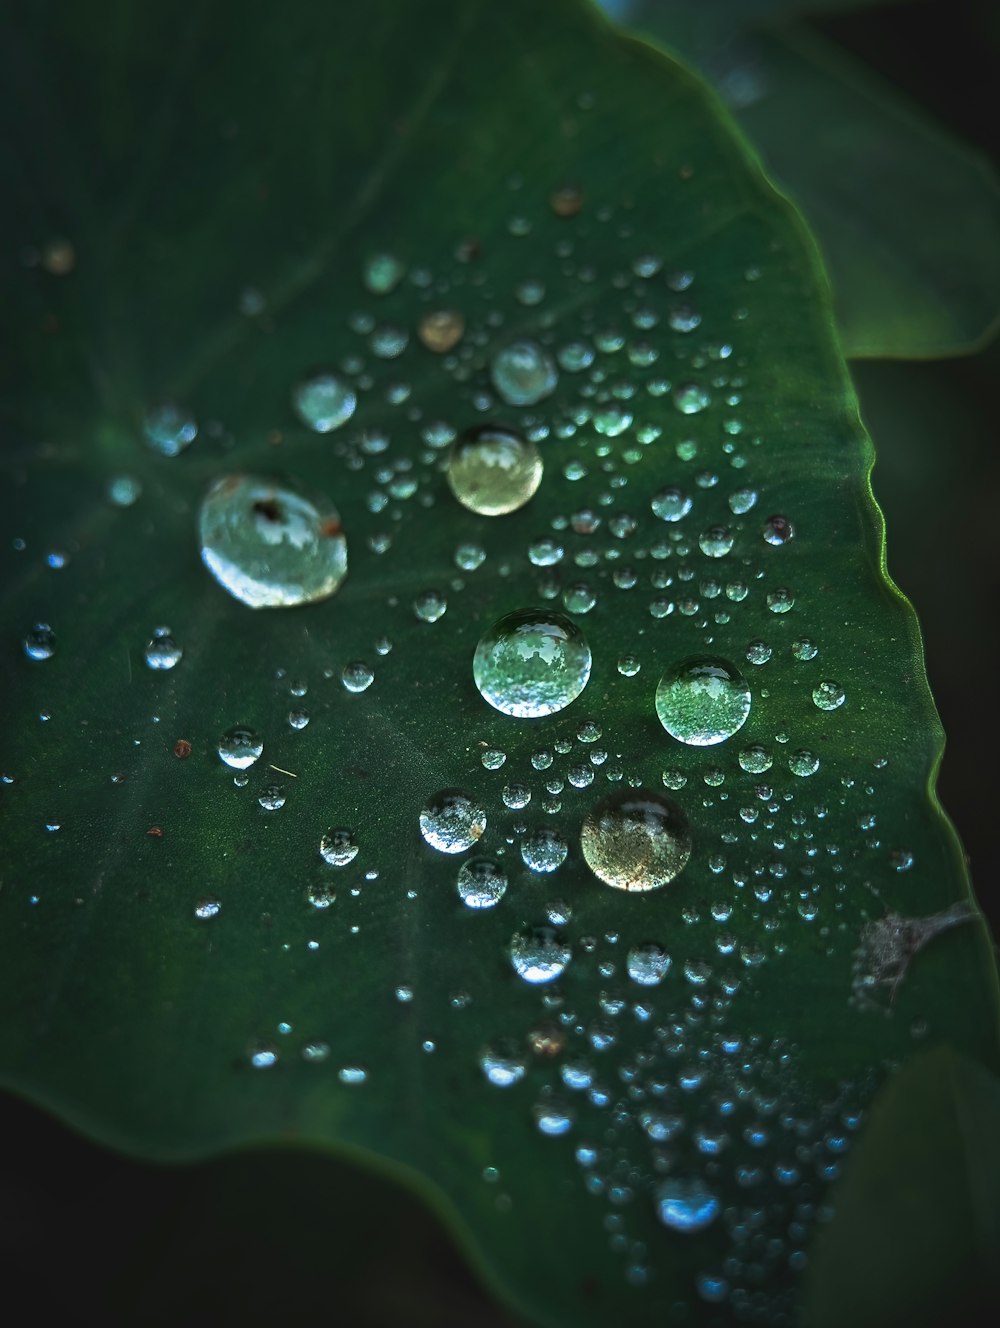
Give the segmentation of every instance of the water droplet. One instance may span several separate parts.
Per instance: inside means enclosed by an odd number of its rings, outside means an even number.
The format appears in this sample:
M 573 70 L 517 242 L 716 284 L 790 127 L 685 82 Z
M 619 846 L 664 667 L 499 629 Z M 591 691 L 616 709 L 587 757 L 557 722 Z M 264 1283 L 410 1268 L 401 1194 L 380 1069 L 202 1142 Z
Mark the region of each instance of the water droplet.
M 486 828 L 486 814 L 484 809 L 476 804 L 467 794 L 455 789 L 447 789 L 439 792 L 429 799 L 419 816 L 419 823 L 422 836 L 429 846 L 445 853 L 463 853 L 479 840 Z
M 342 1084 L 353 1086 L 363 1085 L 367 1080 L 368 1076 L 367 1071 L 362 1067 L 354 1065 L 341 1067 L 338 1071 L 338 1078 Z
M 676 387 L 673 393 L 673 402 L 676 409 L 681 413 L 687 415 L 698 413 L 707 407 L 711 401 L 710 395 L 706 390 L 695 384 L 687 384 Z
M 740 751 L 738 759 L 741 767 L 744 771 L 753 774 L 762 774 L 771 768 L 773 762 L 770 754 L 764 747 L 757 745 L 752 745 Z
M 524 786 L 519 784 L 506 785 L 502 791 L 502 797 L 505 805 L 509 808 L 519 810 L 527 806 L 531 799 L 531 790 Z
M 524 506 L 538 490 L 543 474 L 543 463 L 536 445 L 508 429 L 488 425 L 466 431 L 453 445 L 448 461 L 446 477 L 453 494 L 464 507 L 480 515 L 493 516 L 508 514 Z
M 704 1230 L 718 1217 L 721 1207 L 719 1200 L 699 1178 L 669 1177 L 660 1183 L 656 1195 L 657 1216 L 663 1225 L 675 1231 L 686 1233 L 694 1233 Z
M 455 551 L 454 559 L 456 566 L 466 571 L 475 571 L 486 561 L 486 550 L 482 546 L 471 543 L 461 543 Z
M 642 986 L 652 986 L 660 984 L 671 967 L 672 960 L 662 946 L 651 941 L 634 947 L 627 953 L 626 970 L 631 980 Z
M 481 762 L 484 767 L 489 770 L 496 770 L 501 768 L 505 763 L 507 758 L 505 753 L 497 749 L 485 749 L 481 755 Z
M 161 626 L 153 629 L 152 638 L 145 647 L 144 656 L 147 666 L 153 670 L 170 670 L 177 664 L 183 655 L 183 651 L 172 636 L 169 627 Z
M 568 847 L 564 840 L 553 830 L 546 828 L 538 828 L 527 835 L 521 840 L 520 851 L 523 863 L 531 870 L 540 873 L 550 873 L 558 869 L 566 859 Z
M 600 407 L 594 411 L 592 419 L 593 425 L 597 432 L 608 437 L 617 437 L 630 427 L 633 421 L 633 414 L 618 402 L 611 402 Z
M 342 668 L 341 681 L 344 688 L 354 694 L 358 694 L 368 689 L 374 680 L 374 671 L 368 664 L 362 661 L 351 661 Z
M 788 756 L 788 768 L 794 774 L 800 777 L 809 777 L 819 769 L 820 763 L 819 757 L 810 751 L 801 749 Z
M 108 488 L 108 497 L 113 505 L 125 508 L 132 506 L 142 494 L 142 486 L 140 481 L 129 475 L 121 475 L 113 478 L 110 482 Z
M 557 369 L 551 357 L 535 342 L 528 340 L 518 340 L 500 350 L 493 358 L 491 365 L 491 377 L 497 391 L 507 404 L 518 406 L 534 405 L 552 393 L 558 381 Z
M 756 504 L 758 496 L 755 490 L 747 488 L 735 491 L 729 498 L 729 506 L 734 515 L 742 515 L 751 510 Z
M 414 614 L 418 620 L 429 624 L 433 624 L 442 618 L 447 610 L 447 601 L 444 595 L 439 591 L 432 589 L 420 593 L 414 600 L 412 605 Z
M 319 505 L 262 477 L 233 474 L 215 481 L 203 499 L 199 516 L 199 534 L 202 560 L 219 583 L 234 597 L 253 608 L 293 606 L 325 599 L 338 589 L 347 573 L 347 550 L 337 511 L 323 499 Z
M 55 652 L 55 634 L 47 623 L 36 623 L 26 635 L 23 642 L 24 651 L 28 658 L 35 661 L 42 661 L 51 658 Z
M 319 850 L 321 858 L 330 865 L 340 867 L 348 865 L 357 855 L 359 848 L 352 830 L 345 828 L 336 828 L 328 831 L 321 838 Z
M 678 805 L 664 796 L 643 789 L 614 791 L 596 804 L 587 815 L 581 831 L 581 847 L 585 861 L 599 879 L 614 888 L 630 891 L 646 891 L 659 888 L 673 880 L 685 866 L 691 854 L 691 841 L 686 817 Z
M 381 359 L 388 360 L 398 358 L 406 349 L 409 339 L 409 333 L 404 329 L 394 325 L 385 324 L 375 328 L 370 337 L 369 344 L 372 354 Z
M 539 927 L 515 933 L 510 942 L 510 959 L 515 972 L 525 981 L 535 985 L 551 982 L 563 973 L 571 960 L 572 952 L 568 943 L 560 933 L 549 927 Z
M 158 404 L 147 411 L 143 423 L 143 431 L 150 446 L 164 456 L 172 458 L 180 454 L 196 437 L 198 430 L 197 423 L 189 413 L 174 403 L 167 402 Z
M 815 658 L 819 652 L 817 647 L 811 640 L 806 639 L 793 642 L 792 647 L 792 653 L 794 658 L 799 661 L 806 662 Z
M 764 540 L 771 545 L 779 546 L 785 544 L 794 537 L 794 526 L 786 517 L 778 513 L 767 518 L 762 530 Z
M 194 913 L 195 917 L 201 920 L 209 920 L 218 916 L 222 906 L 220 901 L 216 898 L 207 896 L 198 900 L 194 909 Z
M 575 373 L 580 372 L 590 367 L 594 363 L 595 355 L 593 348 L 582 342 L 576 341 L 565 344 L 557 350 L 557 359 L 561 368 L 568 372 Z
M 456 883 L 459 896 L 469 908 L 478 910 L 492 908 L 501 900 L 507 888 L 507 879 L 501 868 L 493 861 L 486 859 L 473 859 L 463 863 L 459 870 Z
M 831 680 L 823 680 L 813 689 L 812 698 L 815 705 L 820 709 L 826 711 L 832 711 L 842 706 L 846 698 L 846 693 L 838 682 Z
M 540 609 L 524 609 L 508 614 L 493 625 L 480 640 L 474 655 L 473 674 L 477 688 L 488 703 L 502 713 L 522 718 L 535 718 L 555 713 L 565 708 L 581 694 L 589 679 L 592 660 L 590 649 L 581 631 L 572 621 L 556 611 Z
M 256 1044 L 249 1052 L 250 1065 L 256 1069 L 271 1068 L 278 1062 L 278 1053 L 276 1048 L 269 1044 Z
M 303 379 L 295 388 L 292 395 L 292 402 L 296 412 L 304 424 L 314 431 L 322 434 L 338 429 L 352 417 L 358 404 L 355 392 L 348 382 L 338 374 L 327 371 L 319 371 Z
M 581 190 L 573 186 L 567 185 L 554 190 L 549 197 L 549 205 L 554 214 L 561 218 L 569 218 L 577 215 L 583 207 L 583 195 Z
M 511 1087 L 524 1078 L 527 1068 L 526 1059 L 509 1040 L 482 1048 L 479 1058 L 479 1064 L 488 1082 L 497 1087 Z
M 731 532 L 724 526 L 713 526 L 702 532 L 699 538 L 699 547 L 706 556 L 714 558 L 721 558 L 728 554 L 732 549 L 734 541 Z
M 681 490 L 676 488 L 665 488 L 655 495 L 651 502 L 651 506 L 655 515 L 666 522 L 676 522 L 686 515 L 691 510 L 692 502 L 691 498 Z
M 284 806 L 286 801 L 286 796 L 282 788 L 277 785 L 269 785 L 262 790 L 258 798 L 259 805 L 266 811 L 278 810 Z
M 454 348 L 463 337 L 465 329 L 465 321 L 462 314 L 455 310 L 435 310 L 424 315 L 418 324 L 417 333 L 422 344 L 433 353 L 444 354 Z
M 405 274 L 405 266 L 400 260 L 389 254 L 381 253 L 370 256 L 364 264 L 363 275 L 364 284 L 372 294 L 383 295 L 391 293 L 399 284 Z
M 767 663 L 771 659 L 772 653 L 772 648 L 764 641 L 756 640 L 749 643 L 745 652 L 748 662 L 756 666 L 760 666 Z
M 217 748 L 220 759 L 229 767 L 238 770 L 245 770 L 259 759 L 263 751 L 263 740 L 252 730 L 243 726 L 236 726 L 226 731 L 220 740 Z
M 640 662 L 636 657 L 629 655 L 624 655 L 619 658 L 617 662 L 617 667 L 618 671 L 622 676 L 629 677 L 634 677 L 640 672 L 641 666 Z
M 709 657 L 694 657 L 680 663 L 662 677 L 656 689 L 655 706 L 659 721 L 671 736 L 689 745 L 703 747 L 724 742 L 741 728 L 750 713 L 751 693 L 743 677 L 734 666 L 720 659 Z
M 574 1113 L 567 1107 L 553 1099 L 547 1099 L 533 1106 L 533 1113 L 537 1129 L 544 1135 L 550 1137 L 559 1137 L 569 1132 L 572 1127 L 574 1119 Z

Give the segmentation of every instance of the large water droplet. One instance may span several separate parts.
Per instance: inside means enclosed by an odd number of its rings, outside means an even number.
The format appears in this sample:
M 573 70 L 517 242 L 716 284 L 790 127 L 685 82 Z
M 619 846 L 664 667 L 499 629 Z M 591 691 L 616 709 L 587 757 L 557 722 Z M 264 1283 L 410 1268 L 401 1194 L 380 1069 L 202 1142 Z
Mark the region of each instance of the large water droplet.
M 494 862 L 488 859 L 474 859 L 463 863 L 459 870 L 456 883 L 458 893 L 464 904 L 470 908 L 479 910 L 492 908 L 501 900 L 507 888 L 507 878 L 501 868 Z
M 517 406 L 533 405 L 552 393 L 558 381 L 558 374 L 554 361 L 542 347 L 530 340 L 518 340 L 503 348 L 494 356 L 491 366 L 491 377 L 496 389 L 506 403 Z
M 462 505 L 479 515 L 496 516 L 513 512 L 526 504 L 536 492 L 542 480 L 543 463 L 536 445 L 508 429 L 494 426 L 482 426 L 465 432 L 453 445 L 448 461 L 446 476 L 452 492 Z
M 347 549 L 337 512 L 325 499 L 319 505 L 266 479 L 249 475 L 228 475 L 214 482 L 203 500 L 199 518 L 201 557 L 217 581 L 234 597 L 253 608 L 293 606 L 325 599 L 338 589 L 347 573 Z
M 590 649 L 582 633 L 571 620 L 557 611 L 541 609 L 524 609 L 508 614 L 493 625 L 483 636 L 476 649 L 473 662 L 473 675 L 480 693 L 487 702 L 502 713 L 523 718 L 537 718 L 562 710 L 580 695 L 589 679 L 592 660 Z
M 236 726 L 226 731 L 220 740 L 217 748 L 220 759 L 229 767 L 238 770 L 245 770 L 259 759 L 263 751 L 263 740 L 252 730 L 243 726 Z
M 449 853 L 464 852 L 479 840 L 486 827 L 486 812 L 466 794 L 456 789 L 447 789 L 439 792 L 429 799 L 419 816 L 421 834 L 428 845 L 442 852 Z
M 691 840 L 686 816 L 677 804 L 662 795 L 641 789 L 615 791 L 597 803 L 585 819 L 581 833 L 581 847 L 585 861 L 599 879 L 612 887 L 630 891 L 646 891 L 658 888 L 672 881 L 685 866 L 691 854 Z
M 721 1208 L 719 1200 L 699 1178 L 668 1177 L 658 1187 L 656 1197 L 657 1217 L 667 1227 L 678 1232 L 693 1233 L 706 1229 L 718 1216 Z
M 295 388 L 292 395 L 292 403 L 301 420 L 310 428 L 319 433 L 327 433 L 339 428 L 353 416 L 358 400 L 353 389 L 347 381 L 333 372 L 322 371 L 313 374 L 302 380 Z
M 693 746 L 709 746 L 725 741 L 741 728 L 750 713 L 751 693 L 743 677 L 734 666 L 721 659 L 700 656 L 685 660 L 662 677 L 656 690 L 655 707 L 662 726 L 677 740 Z
M 572 954 L 570 946 L 560 934 L 550 927 L 539 927 L 515 933 L 510 942 L 510 959 L 516 973 L 526 982 L 537 985 L 552 981 L 562 974 L 571 960 Z

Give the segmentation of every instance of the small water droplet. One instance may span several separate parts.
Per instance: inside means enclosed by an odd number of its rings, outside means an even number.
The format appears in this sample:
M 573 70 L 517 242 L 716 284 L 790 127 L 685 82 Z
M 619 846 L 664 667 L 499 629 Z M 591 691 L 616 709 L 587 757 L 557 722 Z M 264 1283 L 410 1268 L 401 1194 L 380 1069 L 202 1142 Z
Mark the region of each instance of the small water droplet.
M 656 690 L 655 707 L 660 722 L 671 736 L 689 745 L 702 747 L 718 744 L 730 738 L 745 722 L 751 709 L 751 693 L 743 677 L 735 667 L 723 660 L 711 657 L 692 657 L 676 666 L 661 678 Z
M 773 762 L 770 754 L 764 747 L 757 745 L 752 745 L 740 751 L 738 759 L 741 767 L 744 771 L 753 774 L 762 774 L 771 768 Z
M 477 688 L 488 703 L 502 713 L 522 718 L 535 718 L 555 713 L 565 708 L 581 694 L 590 676 L 592 656 L 583 634 L 570 619 L 555 611 L 540 609 L 522 609 L 507 615 L 494 624 L 481 639 L 474 654 L 473 673 Z
M 147 644 L 144 651 L 144 659 L 149 668 L 156 671 L 169 670 L 175 667 L 182 657 L 183 650 L 174 639 L 168 626 L 153 628 L 152 638 Z
M 554 830 L 544 827 L 532 831 L 521 840 L 520 852 L 523 863 L 531 870 L 540 873 L 550 873 L 558 869 L 565 860 L 569 849 L 566 843 Z
M 484 1047 L 479 1056 L 479 1065 L 488 1082 L 494 1086 L 504 1088 L 513 1086 L 524 1078 L 527 1068 L 526 1058 L 509 1039 Z
M 562 935 L 550 927 L 539 927 L 515 933 L 511 940 L 509 953 L 512 966 L 520 978 L 533 985 L 548 983 L 559 977 L 565 970 L 572 958 L 571 947 Z
M 426 843 L 441 852 L 458 853 L 466 851 L 480 839 L 486 828 L 486 812 L 466 794 L 457 789 L 447 789 L 439 792 L 429 799 L 419 816 L 420 831 Z
M 699 1178 L 667 1177 L 658 1187 L 656 1194 L 656 1207 L 657 1215 L 662 1224 L 672 1230 L 684 1233 L 694 1233 L 704 1230 L 717 1218 L 721 1210 L 721 1205 L 718 1199 Z
M 391 293 L 399 284 L 405 274 L 405 266 L 400 260 L 390 254 L 381 253 L 370 256 L 365 262 L 363 272 L 364 285 L 372 294 L 383 295 Z
M 214 897 L 207 896 L 198 900 L 195 906 L 194 911 L 195 917 L 201 920 L 209 920 L 218 916 L 222 906 L 220 901 Z
M 819 757 L 812 752 L 804 749 L 800 749 L 789 756 L 788 761 L 788 768 L 794 774 L 800 777 L 809 777 L 819 769 L 820 763 Z
M 47 623 L 36 623 L 26 635 L 23 642 L 24 652 L 29 659 L 36 661 L 43 661 L 52 657 L 55 652 L 55 634 Z
M 733 536 L 727 527 L 721 526 L 713 526 L 702 532 L 699 538 L 699 547 L 706 556 L 714 558 L 722 558 L 732 550 L 734 542 Z
M 443 354 L 453 349 L 463 337 L 465 329 L 465 321 L 463 315 L 457 310 L 433 310 L 424 315 L 418 324 L 417 333 L 422 344 L 433 353 Z
M 678 488 L 665 488 L 656 494 L 650 504 L 655 515 L 666 522 L 676 522 L 689 513 L 692 507 L 692 500 L 688 495 Z
M 258 799 L 259 805 L 266 811 L 278 810 L 284 806 L 286 801 L 286 796 L 283 789 L 277 785 L 268 785 L 260 793 Z
M 463 863 L 459 870 L 456 883 L 458 894 L 464 904 L 471 909 L 479 910 L 493 908 L 503 896 L 507 888 L 507 879 L 503 871 L 494 861 L 487 859 L 473 859 Z
M 661 983 L 671 967 L 672 960 L 662 946 L 653 941 L 632 947 L 627 954 L 626 970 L 630 979 L 641 986 L 653 986 Z
M 524 339 L 513 342 L 496 353 L 491 364 L 491 378 L 498 393 L 507 404 L 517 406 L 534 405 L 552 393 L 558 381 L 556 365 L 547 352 L 535 342 Z
M 779 546 L 785 544 L 794 537 L 794 526 L 786 517 L 778 513 L 767 518 L 762 530 L 763 540 L 772 545 Z
M 685 866 L 691 854 L 691 840 L 686 816 L 678 805 L 664 796 L 642 789 L 623 789 L 612 793 L 597 803 L 586 816 L 581 833 L 581 847 L 585 861 L 597 877 L 607 885 L 627 891 L 646 891 L 659 888 L 673 880 Z
M 826 711 L 832 711 L 843 705 L 846 699 L 846 693 L 838 682 L 831 680 L 823 680 L 813 689 L 812 696 L 813 701 L 817 708 Z
M 341 427 L 354 415 L 357 404 L 356 392 L 342 376 L 329 371 L 319 371 L 303 379 L 295 388 L 292 394 L 292 404 L 302 422 L 317 433 L 325 434 Z
M 681 413 L 687 415 L 698 413 L 705 409 L 711 402 L 711 396 L 706 390 L 696 384 L 685 384 L 674 389 L 673 396 L 673 402 L 676 409 Z
M 374 671 L 365 661 L 351 661 L 344 665 L 341 674 L 341 681 L 343 686 L 349 693 L 358 694 L 368 689 L 374 680 Z
M 359 848 L 353 832 L 346 828 L 336 828 L 328 831 L 321 838 L 319 850 L 321 858 L 330 865 L 340 867 L 348 865 L 357 855 Z
M 164 456 L 172 458 L 180 454 L 197 436 L 198 429 L 196 421 L 189 413 L 175 403 L 165 402 L 150 408 L 143 419 L 143 431 L 150 446 Z

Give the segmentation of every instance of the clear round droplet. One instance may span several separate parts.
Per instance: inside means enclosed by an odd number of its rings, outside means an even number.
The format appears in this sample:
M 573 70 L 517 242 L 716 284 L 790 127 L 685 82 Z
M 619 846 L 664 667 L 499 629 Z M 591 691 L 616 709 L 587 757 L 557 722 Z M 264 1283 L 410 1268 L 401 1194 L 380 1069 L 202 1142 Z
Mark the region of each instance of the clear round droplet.
M 486 812 L 466 794 L 457 789 L 446 789 L 435 794 L 420 812 L 419 821 L 421 834 L 428 845 L 441 852 L 458 853 L 466 851 L 480 839 L 486 828 Z
M 718 658 L 698 656 L 683 661 L 661 678 L 656 690 L 655 707 L 660 722 L 671 736 L 689 745 L 701 747 L 715 745 L 728 739 L 741 728 L 750 713 L 751 693 L 742 675 L 734 666 Z
M 320 855 L 327 864 L 338 867 L 346 866 L 357 856 L 359 849 L 353 831 L 342 827 L 329 830 L 321 838 L 319 849 Z
M 42 661 L 51 658 L 55 652 L 56 637 L 50 626 L 46 623 L 36 623 L 26 635 L 23 642 L 24 651 L 27 657 L 34 661 Z
M 528 833 L 521 841 L 520 850 L 522 861 L 530 870 L 540 873 L 550 873 L 558 869 L 565 860 L 569 849 L 566 843 L 554 830 L 544 827 Z
M 284 806 L 286 801 L 286 795 L 283 789 L 277 785 L 268 785 L 259 793 L 258 801 L 261 808 L 267 811 L 278 810 Z
M 722 558 L 732 550 L 734 541 L 731 533 L 728 528 L 721 526 L 713 526 L 702 532 L 699 538 L 699 547 L 706 556 L 714 558 Z
M 692 847 L 687 818 L 681 808 L 669 798 L 643 789 L 622 789 L 612 793 L 598 802 L 587 815 L 581 831 L 581 849 L 588 866 L 602 882 L 617 889 L 640 892 L 659 888 L 669 883 L 682 871 L 690 856 Z
M 220 585 L 237 599 L 253 608 L 288 607 L 323 600 L 337 591 L 347 573 L 347 549 L 338 514 L 327 500 L 314 501 L 258 476 L 233 474 L 215 481 L 203 499 L 199 516 L 199 539 L 202 560 Z
M 535 342 L 524 339 L 514 342 L 498 351 L 493 358 L 490 370 L 493 383 L 498 393 L 507 404 L 517 406 L 534 405 L 552 393 L 558 381 L 558 374 L 555 363 L 548 353 Z
M 512 966 L 520 978 L 533 985 L 548 983 L 559 977 L 565 970 L 572 958 L 571 947 L 564 937 L 553 928 L 545 926 L 515 933 L 511 940 L 509 952 Z
M 217 748 L 220 759 L 229 767 L 238 770 L 245 770 L 255 763 L 263 753 L 263 741 L 253 730 L 243 726 L 235 726 L 226 731 L 220 740 Z
M 626 971 L 632 981 L 643 986 L 654 986 L 661 983 L 672 965 L 672 959 L 660 943 L 648 942 L 632 947 L 627 954 Z
M 466 431 L 453 445 L 447 463 L 446 478 L 454 496 L 467 509 L 480 515 L 495 516 L 508 514 L 524 506 L 538 490 L 543 474 L 543 463 L 537 445 L 509 429 L 487 425 Z
M 524 1078 L 527 1070 L 527 1063 L 525 1055 L 519 1051 L 514 1043 L 507 1039 L 483 1048 L 479 1057 L 479 1065 L 488 1082 L 496 1087 L 506 1088 L 514 1085 Z
M 507 888 L 507 877 L 495 861 L 487 859 L 473 859 L 463 863 L 459 870 L 456 883 L 458 894 L 464 904 L 471 909 L 479 910 L 492 908 L 501 900 Z
M 176 666 L 183 654 L 183 650 L 174 639 L 168 626 L 154 628 L 151 639 L 147 644 L 144 651 L 145 664 L 151 669 L 156 671 L 169 670 Z
M 656 494 L 651 501 L 651 506 L 655 515 L 666 522 L 676 522 L 689 513 L 692 507 L 692 500 L 688 495 L 678 488 L 665 488 Z
M 843 705 L 846 698 L 846 694 L 843 688 L 838 682 L 831 680 L 823 680 L 813 689 L 812 696 L 813 701 L 817 708 L 826 711 L 832 711 Z
M 738 758 L 741 768 L 745 771 L 752 774 L 761 774 L 770 769 L 773 763 L 770 753 L 763 747 L 759 745 L 752 745 L 740 751 Z
M 819 769 L 820 763 L 819 757 L 814 753 L 805 749 L 800 749 L 791 754 L 788 759 L 788 769 L 795 775 L 801 777 L 808 777 L 812 775 Z
M 447 610 L 447 601 L 444 595 L 438 590 L 431 589 L 422 592 L 414 599 L 413 606 L 414 614 L 418 620 L 429 624 L 433 624 L 441 619 Z
M 672 1230 L 684 1233 L 695 1233 L 704 1230 L 715 1221 L 721 1210 L 720 1201 L 699 1178 L 668 1177 L 659 1184 L 656 1194 L 656 1210 L 660 1223 Z
M 338 374 L 328 371 L 319 371 L 303 379 L 293 390 L 292 403 L 296 412 L 303 423 L 316 432 L 322 434 L 337 430 L 352 417 L 357 405 L 357 397 L 350 383 Z
M 194 911 L 195 917 L 201 920 L 209 920 L 215 918 L 220 912 L 222 907 L 221 902 L 216 898 L 207 896 L 198 900 L 195 906 Z
M 483 635 L 474 653 L 473 674 L 477 688 L 488 703 L 502 713 L 522 718 L 537 718 L 555 713 L 565 708 L 582 693 L 590 676 L 592 656 L 584 635 L 572 621 L 557 611 L 542 609 L 522 609 L 509 614 L 499 620 Z
M 192 415 L 175 403 L 167 402 L 155 405 L 147 411 L 143 421 L 143 430 L 150 447 L 164 456 L 172 458 L 180 454 L 197 436 L 198 426 Z
M 368 689 L 374 680 L 374 671 L 365 661 L 351 661 L 344 666 L 341 673 L 341 681 L 344 688 L 352 694 L 358 694 Z

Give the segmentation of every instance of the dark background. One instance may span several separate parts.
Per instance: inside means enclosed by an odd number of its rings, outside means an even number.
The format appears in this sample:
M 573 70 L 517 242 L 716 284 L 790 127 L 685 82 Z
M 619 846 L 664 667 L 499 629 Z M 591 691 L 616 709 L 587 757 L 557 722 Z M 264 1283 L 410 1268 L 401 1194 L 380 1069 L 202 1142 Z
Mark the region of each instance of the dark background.
M 326 1322 L 360 1328 L 497 1328 L 512 1321 L 485 1296 L 440 1227 L 412 1199 L 383 1180 L 317 1155 L 269 1150 L 173 1171 L 137 1164 L 96 1148 L 27 1104 L 0 1096 L 4 1162 L 0 1179 L 0 1266 L 7 1305 L 21 1303 L 9 1322 L 99 1319 L 105 1324 L 194 1325 Z M 1000 685 L 997 681 L 1000 481 L 996 399 L 1000 356 L 995 348 L 967 358 L 921 364 L 868 362 L 854 367 L 864 413 L 880 454 L 873 485 L 887 518 L 889 567 L 894 578 L 914 603 L 924 628 L 930 679 L 948 738 L 938 792 L 964 841 L 980 901 L 1000 935 L 995 760 L 1000 747 Z M 923 0 L 829 16 L 815 26 L 874 67 L 932 114 L 995 161 L 1000 160 L 1000 124 L 995 91 L 1000 79 L 1000 5 Z

